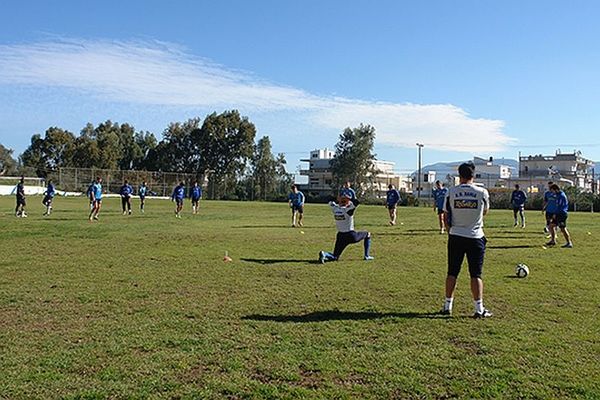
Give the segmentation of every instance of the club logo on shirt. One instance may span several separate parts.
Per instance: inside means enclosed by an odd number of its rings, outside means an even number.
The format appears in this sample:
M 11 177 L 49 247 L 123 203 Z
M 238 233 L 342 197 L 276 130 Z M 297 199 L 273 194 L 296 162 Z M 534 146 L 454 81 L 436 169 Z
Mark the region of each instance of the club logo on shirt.
M 455 199 L 454 202 L 454 208 L 457 209 L 477 209 L 478 205 L 478 201 L 473 199 Z

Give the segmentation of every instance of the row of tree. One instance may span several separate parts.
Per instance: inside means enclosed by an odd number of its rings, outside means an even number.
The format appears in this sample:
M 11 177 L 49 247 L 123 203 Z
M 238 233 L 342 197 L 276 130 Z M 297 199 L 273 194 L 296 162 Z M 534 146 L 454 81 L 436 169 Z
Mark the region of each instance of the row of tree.
M 273 155 L 269 136 L 264 136 L 255 143 L 256 131 L 254 124 L 236 110 L 212 113 L 203 120 L 195 118 L 182 122 L 171 122 L 163 133 L 160 142 L 152 132 L 134 130 L 133 126 L 127 123 L 120 124 L 109 120 L 96 126 L 88 122 L 78 135 L 58 127 L 49 127 L 43 136 L 39 134 L 33 135 L 29 146 L 16 161 L 12 156 L 12 151 L 0 145 L 0 175 L 17 175 L 25 170 L 34 172 L 39 177 L 44 177 L 60 168 L 92 168 L 114 170 L 160 171 L 195 174 L 200 180 L 207 177 L 215 198 L 268 199 L 285 196 L 292 182 L 292 175 L 285 171 L 286 160 L 283 154 Z M 347 180 L 351 181 L 361 194 L 361 188 L 369 188 L 375 173 L 373 163 L 375 157 L 372 152 L 375 138 L 375 128 L 361 124 L 357 129 L 345 128 L 335 147 L 336 155 L 331 164 L 333 175 L 332 189 L 340 187 Z
M 16 161 L 12 156 L 13 151 L 0 145 L 0 175 L 14 175 L 33 170 L 38 177 L 44 177 L 60 168 L 92 168 L 112 170 L 137 170 L 192 173 L 200 179 L 208 178 L 210 186 L 217 189 L 216 197 L 222 197 L 230 193 L 238 193 L 242 189 L 252 194 L 252 198 L 268 199 L 286 194 L 293 177 L 285 171 L 286 160 L 283 154 L 273 155 L 269 136 L 264 136 L 255 143 L 256 131 L 254 124 L 234 110 L 208 115 L 203 121 L 197 117 L 184 122 L 172 122 L 165 130 L 160 141 L 150 132 L 136 131 L 132 125 L 115 123 L 109 120 L 96 126 L 88 123 L 78 135 L 58 127 L 49 127 L 43 136 L 39 134 L 33 135 L 29 146 Z

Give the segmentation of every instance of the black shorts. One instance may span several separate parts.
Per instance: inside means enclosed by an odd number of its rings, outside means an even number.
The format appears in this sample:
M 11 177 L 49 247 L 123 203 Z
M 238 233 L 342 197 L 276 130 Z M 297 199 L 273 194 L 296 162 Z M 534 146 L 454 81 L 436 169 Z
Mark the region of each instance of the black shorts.
M 397 205 L 395 204 L 387 204 L 386 207 L 390 210 L 395 210 L 397 207 Z
M 300 213 L 301 214 L 303 214 L 303 205 L 292 205 L 292 207 L 291 207 L 293 212 L 296 211 Z
M 546 211 L 545 215 L 546 217 L 547 224 L 549 224 L 553 221 L 555 214 L 556 213 Z
M 47 195 L 43 198 L 42 203 L 43 205 L 47 205 L 51 203 L 53 199 L 53 197 Z
M 184 201 L 185 200 L 176 198 L 175 201 L 177 206 L 182 206 L 184 202 Z
M 191 198 L 191 203 L 195 205 L 197 205 L 199 203 L 200 199 L 201 198 Z
M 351 231 L 347 232 L 338 232 L 336 238 L 334 250 L 334 257 L 339 258 L 346 247 L 351 244 L 359 242 L 366 239 L 368 237 L 369 233 L 365 231 Z
M 554 213 L 551 223 L 559 227 L 563 228 L 567 226 L 567 222 L 568 214 L 564 212 L 559 212 L 555 214 Z
M 524 205 L 513 205 L 513 211 L 516 212 L 523 211 L 524 209 Z
M 17 206 L 26 206 L 26 201 L 25 197 L 21 196 L 17 196 L 16 198 L 16 202 Z
M 448 242 L 448 275 L 456 277 L 459 275 L 465 254 L 467 257 L 469 271 L 471 278 L 481 278 L 487 240 L 485 237 L 476 239 L 463 237 L 455 235 L 449 235 Z

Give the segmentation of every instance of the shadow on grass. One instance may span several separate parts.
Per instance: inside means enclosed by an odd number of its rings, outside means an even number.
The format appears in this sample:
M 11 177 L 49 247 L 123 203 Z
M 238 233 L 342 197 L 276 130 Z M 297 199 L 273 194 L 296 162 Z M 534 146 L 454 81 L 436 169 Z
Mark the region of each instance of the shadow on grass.
M 490 245 L 485 248 L 490 249 L 510 249 L 529 248 L 537 248 L 541 246 L 537 245 Z
M 245 258 L 240 258 L 241 261 L 256 263 L 266 265 L 282 263 L 292 263 L 313 264 L 320 264 L 319 260 L 313 259 L 267 259 Z
M 300 323 L 333 321 L 364 320 L 370 320 L 390 318 L 403 318 L 407 319 L 422 318 L 428 319 L 437 318 L 449 318 L 439 312 L 429 313 L 406 312 L 402 313 L 384 313 L 364 311 L 365 312 L 359 312 L 332 310 L 325 311 L 318 311 L 301 315 L 265 315 L 255 314 L 241 317 L 242 321 L 243 320 L 282 322 Z

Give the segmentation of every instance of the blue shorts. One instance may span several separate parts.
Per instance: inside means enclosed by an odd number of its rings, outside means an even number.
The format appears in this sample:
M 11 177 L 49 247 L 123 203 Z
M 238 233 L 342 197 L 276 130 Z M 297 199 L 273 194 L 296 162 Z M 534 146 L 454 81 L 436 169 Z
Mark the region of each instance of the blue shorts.
M 565 212 L 559 212 L 555 214 L 554 213 L 551 223 L 561 228 L 567 227 L 566 226 L 567 219 L 569 215 Z
M 303 205 L 292 205 L 291 208 L 293 212 L 297 211 L 298 212 L 301 214 L 303 214 Z
M 351 231 L 347 232 L 338 232 L 336 238 L 334 250 L 334 255 L 337 260 L 341 255 L 344 250 L 348 245 L 359 242 L 366 239 L 368 237 L 369 233 L 365 231 Z
M 468 238 L 455 235 L 449 235 L 448 240 L 448 275 L 455 277 L 459 275 L 465 255 L 466 255 L 468 263 L 469 271 L 471 278 L 481 278 L 487 240 L 485 237 L 481 238 Z
M 555 214 L 555 212 L 552 212 L 546 211 L 545 215 L 546 217 L 547 224 L 549 224 L 553 221 Z

